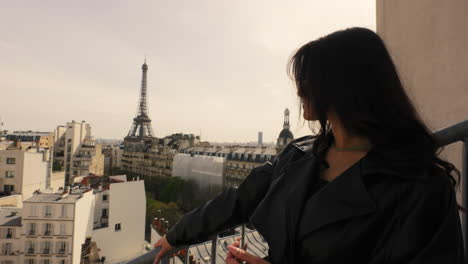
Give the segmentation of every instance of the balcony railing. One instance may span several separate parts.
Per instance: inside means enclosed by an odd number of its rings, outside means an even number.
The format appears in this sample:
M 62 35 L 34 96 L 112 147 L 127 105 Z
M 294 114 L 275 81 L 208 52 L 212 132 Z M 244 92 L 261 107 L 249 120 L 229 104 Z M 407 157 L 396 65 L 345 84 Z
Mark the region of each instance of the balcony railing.
M 462 185 L 463 199 L 462 204 L 466 209 L 468 202 L 468 120 L 466 120 L 451 126 L 432 133 L 438 147 L 446 146 L 458 142 L 463 142 L 462 159 L 462 177 L 463 187 Z M 160 247 L 158 247 L 126 263 L 129 264 L 149 264 L 153 263 L 155 256 L 160 252 Z M 160 263 L 169 264 L 171 255 L 172 255 L 180 250 L 186 249 L 186 252 L 189 252 L 188 248 L 192 245 L 181 245 L 183 246 L 176 247 L 165 253 Z M 463 214 L 462 219 L 462 224 L 465 247 L 465 254 L 467 254 L 467 232 L 468 214 Z M 218 234 L 215 234 L 212 239 L 211 256 L 216 256 Z M 241 246 L 244 246 L 245 234 L 245 226 L 242 226 L 241 235 Z M 216 263 L 216 258 L 211 258 L 209 263 L 214 264 Z M 188 258 L 190 254 L 186 254 L 185 263 L 189 263 Z

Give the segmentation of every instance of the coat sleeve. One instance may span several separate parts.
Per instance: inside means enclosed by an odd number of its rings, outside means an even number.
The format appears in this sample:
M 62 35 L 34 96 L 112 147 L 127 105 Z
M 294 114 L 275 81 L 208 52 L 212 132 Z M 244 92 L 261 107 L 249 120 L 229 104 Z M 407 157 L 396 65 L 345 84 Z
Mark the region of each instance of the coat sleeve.
M 173 246 L 200 243 L 209 240 L 211 236 L 226 229 L 248 222 L 249 217 L 266 193 L 270 184 L 274 168 L 278 161 L 280 156 L 285 152 L 286 149 L 275 157 L 272 163 L 268 161 L 262 165 L 254 168 L 242 182 L 238 188 L 229 187 L 220 193 L 202 206 L 191 211 L 186 214 L 170 229 L 166 235 L 167 241 Z
M 411 264 L 435 264 L 441 263 L 464 264 L 465 262 L 463 239 L 459 215 L 456 203 L 456 195 L 453 187 L 449 182 L 447 176 L 443 175 L 446 179 L 439 181 L 439 184 L 422 184 L 412 190 L 408 199 L 403 199 L 399 202 L 407 209 L 401 211 L 397 222 L 396 229 L 391 238 L 389 253 L 389 263 L 394 264 L 400 263 Z

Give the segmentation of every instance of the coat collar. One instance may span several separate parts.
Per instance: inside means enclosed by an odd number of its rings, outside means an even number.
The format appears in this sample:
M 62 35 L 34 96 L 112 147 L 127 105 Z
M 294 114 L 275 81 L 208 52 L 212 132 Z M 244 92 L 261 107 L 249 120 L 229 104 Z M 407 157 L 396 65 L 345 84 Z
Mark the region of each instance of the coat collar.
M 294 258 L 296 235 L 296 231 L 301 213 L 307 199 L 308 191 L 317 179 L 315 170 L 321 161 L 312 151 L 312 145 L 316 139 L 309 135 L 291 143 L 296 147 L 289 150 L 302 153 L 299 158 L 287 164 L 278 177 L 273 180 L 265 196 L 252 215 L 250 220 L 259 231 L 266 239 L 270 247 L 270 257 L 274 263 L 296 263 Z M 374 158 L 375 150 L 371 149 L 363 158 L 344 173 L 329 183 L 317 193 L 307 205 L 307 215 L 312 216 L 306 221 L 309 221 L 307 230 L 302 230 L 302 236 L 327 225 L 337 221 L 371 213 L 376 210 L 376 202 L 369 193 L 366 187 L 365 179 L 376 174 L 401 175 L 395 170 Z M 328 146 L 318 146 L 318 153 Z

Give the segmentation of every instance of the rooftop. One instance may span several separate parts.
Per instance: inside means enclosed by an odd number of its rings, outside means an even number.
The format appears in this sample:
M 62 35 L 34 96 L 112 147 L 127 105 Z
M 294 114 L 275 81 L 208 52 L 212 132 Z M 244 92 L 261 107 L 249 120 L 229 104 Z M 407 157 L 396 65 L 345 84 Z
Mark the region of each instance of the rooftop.
M 21 226 L 21 209 L 19 208 L 1 208 L 0 206 L 0 226 Z
M 62 194 L 60 193 L 39 193 L 35 194 L 31 197 L 23 201 L 25 203 L 31 202 L 34 203 L 75 203 L 82 197 L 83 193 L 82 191 L 74 193 L 69 193 L 69 194 L 62 198 Z

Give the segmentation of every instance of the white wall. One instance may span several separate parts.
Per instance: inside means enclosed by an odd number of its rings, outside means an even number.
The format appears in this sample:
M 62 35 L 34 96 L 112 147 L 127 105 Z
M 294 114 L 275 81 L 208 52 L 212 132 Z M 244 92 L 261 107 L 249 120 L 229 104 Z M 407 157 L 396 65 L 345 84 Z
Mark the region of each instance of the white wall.
M 34 191 L 37 189 L 44 191 L 46 188 L 46 181 L 48 166 L 48 162 L 44 161 L 44 154 L 35 152 L 25 152 L 24 155 L 23 181 L 23 189 L 22 187 L 23 200 L 25 200 L 32 196 Z
M 54 172 L 51 174 L 50 187 L 53 191 L 58 191 L 58 190 L 61 186 L 63 189 L 64 185 L 65 177 L 65 172 L 63 171 L 57 171 L 59 172 Z
M 121 183 L 111 183 L 109 191 L 109 227 L 94 230 L 92 240 L 96 242 L 98 248 L 100 248 L 100 256 L 106 256 L 106 263 L 111 264 L 130 259 L 140 255 L 145 252 L 144 248 L 145 242 L 144 238 L 146 206 L 146 200 L 144 186 L 144 181 L 140 180 L 138 181 L 132 181 Z M 115 231 L 115 224 L 121 223 L 121 231 Z
M 172 176 L 178 176 L 182 178 L 191 179 L 195 179 L 200 185 L 215 184 L 222 185 L 222 181 L 223 169 L 225 165 L 226 158 L 213 156 L 195 155 L 191 158 L 190 154 L 181 153 L 177 153 L 173 159 L 173 163 Z
M 85 241 L 86 237 L 92 235 L 92 231 L 94 218 L 94 195 L 92 191 L 87 191 L 89 192 L 84 193 L 82 198 L 77 201 L 75 205 L 75 211 L 74 215 L 75 221 L 74 220 L 73 243 L 73 257 L 72 264 L 80 264 L 81 250 L 82 245 Z

